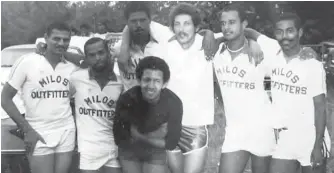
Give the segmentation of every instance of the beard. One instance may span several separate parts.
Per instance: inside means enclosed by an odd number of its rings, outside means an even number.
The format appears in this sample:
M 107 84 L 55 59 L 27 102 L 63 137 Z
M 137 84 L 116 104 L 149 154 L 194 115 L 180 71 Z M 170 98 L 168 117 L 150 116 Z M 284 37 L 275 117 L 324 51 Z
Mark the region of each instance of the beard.
M 148 43 L 150 39 L 150 35 L 149 32 L 144 31 L 140 32 L 133 31 L 135 32 L 131 32 L 131 38 L 134 43 L 138 45 L 144 45 Z

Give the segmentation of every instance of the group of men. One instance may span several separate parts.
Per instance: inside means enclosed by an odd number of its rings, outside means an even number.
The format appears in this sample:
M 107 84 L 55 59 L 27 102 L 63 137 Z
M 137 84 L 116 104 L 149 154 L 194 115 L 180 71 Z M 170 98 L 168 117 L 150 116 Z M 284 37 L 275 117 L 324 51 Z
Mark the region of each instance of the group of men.
M 219 16 L 223 37 L 215 40 L 210 32 L 204 39 L 214 42 L 223 41 L 214 51 L 214 57 L 208 58 L 202 48 L 203 37 L 197 33 L 201 19 L 197 9 L 192 4 L 180 3 L 170 11 L 170 28 L 151 22 L 150 9 L 145 2 L 129 2 L 123 11 L 128 24 L 123 32 L 122 45 L 111 52 L 106 41 L 95 37 L 88 40 L 84 46 L 85 57 L 79 57 L 66 52 L 71 38 L 70 30 L 66 24 L 56 23 L 49 26 L 45 35 L 46 49 L 44 55 L 33 53 L 22 57 L 15 65 L 2 93 L 2 107 L 24 132 L 26 149 L 29 153 L 29 161 L 32 172 L 37 173 L 47 172 L 54 173 L 68 172 L 76 142 L 76 133 L 80 157 L 79 170 L 84 173 L 99 172 L 114 172 L 135 173 L 166 172 L 168 167 L 171 173 L 203 173 L 208 154 L 208 133 L 207 126 L 214 123 L 214 79 L 218 81 L 223 99 L 226 119 L 225 138 L 222 148 L 219 169 L 219 173 L 242 173 L 250 157 L 252 162 L 252 173 L 294 173 L 301 164 L 303 173 L 311 172 L 323 163 L 322 146 L 325 127 L 325 97 L 326 91 L 325 74 L 322 64 L 316 60 L 316 53 L 308 48 L 304 48 L 298 43 L 302 33 L 300 19 L 295 14 L 284 14 L 275 21 L 275 41 L 247 27 L 245 11 L 240 4 L 232 4 L 222 9 Z M 26 117 L 22 117 L 12 100 L 18 90 L 22 90 L 24 100 L 26 107 Z M 272 103 L 264 89 L 263 82 L 265 76 L 271 76 Z M 249 54 L 257 47 L 264 53 L 264 59 L 260 62 Z M 75 99 L 75 121 L 71 114 L 70 97 Z M 119 65 L 120 77 L 114 72 L 114 65 Z M 81 68 L 83 64 L 88 64 L 88 68 Z

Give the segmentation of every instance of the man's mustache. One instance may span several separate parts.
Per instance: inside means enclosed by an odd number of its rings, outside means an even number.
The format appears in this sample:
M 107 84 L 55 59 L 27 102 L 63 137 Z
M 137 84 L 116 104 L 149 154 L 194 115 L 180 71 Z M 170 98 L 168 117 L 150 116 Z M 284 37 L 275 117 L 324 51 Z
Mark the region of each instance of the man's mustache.
M 142 32 L 145 30 L 142 28 L 137 28 L 135 31 L 135 33 Z
M 287 42 L 289 43 L 293 41 L 294 40 L 288 39 L 282 39 L 280 42 L 280 43 Z
M 187 33 L 180 31 L 182 32 L 177 33 L 178 36 L 185 35 L 183 36 L 188 36 L 188 34 Z

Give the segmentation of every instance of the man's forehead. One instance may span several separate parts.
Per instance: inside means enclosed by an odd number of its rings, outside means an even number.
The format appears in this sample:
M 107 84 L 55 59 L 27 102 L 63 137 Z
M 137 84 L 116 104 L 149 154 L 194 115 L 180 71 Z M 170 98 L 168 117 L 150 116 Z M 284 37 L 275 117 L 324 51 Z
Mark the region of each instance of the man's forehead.
M 279 28 L 285 29 L 286 28 L 296 28 L 294 20 L 290 19 L 284 19 L 286 20 L 281 20 L 276 23 L 276 27 Z
M 188 14 L 180 14 L 176 15 L 174 20 L 175 22 L 180 21 L 187 21 L 194 22 L 192 20 L 192 16 Z
M 103 41 L 98 41 L 98 42 L 88 45 L 87 46 L 87 53 L 91 53 L 100 51 L 104 49 L 104 45 Z
M 70 37 L 70 32 L 65 30 L 53 29 L 52 30 L 50 34 L 50 36 L 65 37 Z
M 146 12 L 142 11 L 136 11 L 138 12 L 134 12 L 129 15 L 129 20 L 137 19 L 148 18 L 148 14 L 147 16 Z
M 229 10 L 231 11 L 223 11 L 221 14 L 221 19 L 238 19 L 240 18 L 239 15 L 238 11 L 234 10 Z

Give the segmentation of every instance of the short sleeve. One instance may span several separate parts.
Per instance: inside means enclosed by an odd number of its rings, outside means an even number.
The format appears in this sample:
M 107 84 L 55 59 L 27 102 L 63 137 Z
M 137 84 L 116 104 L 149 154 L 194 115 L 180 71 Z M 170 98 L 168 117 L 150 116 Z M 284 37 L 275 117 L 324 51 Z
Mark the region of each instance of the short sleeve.
M 22 86 L 26 80 L 28 69 L 26 68 L 30 67 L 27 61 L 27 57 L 23 56 L 18 60 L 16 62 L 12 67 L 11 69 L 11 73 L 9 75 L 8 82 L 11 86 L 17 90 L 20 90 Z
M 150 25 L 150 31 L 152 35 L 152 37 L 158 41 L 160 43 L 167 43 L 169 39 L 173 37 L 174 35 L 174 34 L 170 29 L 170 28 L 159 23 L 152 21 Z
M 323 66 L 321 62 L 317 60 L 313 59 L 314 60 L 310 60 L 311 67 L 307 69 L 311 70 L 310 71 L 308 81 L 310 82 L 308 83 L 309 93 L 310 93 L 312 97 L 322 94 L 326 94 L 326 74 Z

